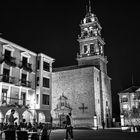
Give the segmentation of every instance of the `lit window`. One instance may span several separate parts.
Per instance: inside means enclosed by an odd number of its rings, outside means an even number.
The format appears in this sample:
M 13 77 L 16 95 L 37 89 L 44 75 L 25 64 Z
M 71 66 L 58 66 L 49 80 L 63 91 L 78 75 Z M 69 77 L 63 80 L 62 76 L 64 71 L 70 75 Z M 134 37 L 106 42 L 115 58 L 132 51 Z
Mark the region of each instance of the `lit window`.
M 126 104 L 121 107 L 125 110 L 128 108 L 128 105 Z
M 7 103 L 7 95 L 8 89 L 2 89 L 2 103 Z

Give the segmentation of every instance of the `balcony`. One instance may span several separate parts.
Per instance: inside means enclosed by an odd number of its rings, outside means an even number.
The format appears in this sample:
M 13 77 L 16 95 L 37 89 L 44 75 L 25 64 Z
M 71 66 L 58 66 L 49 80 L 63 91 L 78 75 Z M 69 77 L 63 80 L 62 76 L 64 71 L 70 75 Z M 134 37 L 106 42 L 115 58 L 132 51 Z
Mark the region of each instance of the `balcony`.
M 22 86 L 26 87 L 31 88 L 31 82 L 30 81 L 26 81 L 21 79 L 20 81 L 19 79 L 20 83 L 19 85 Z
M 5 83 L 15 84 L 15 77 L 10 76 L 6 75 L 0 75 L 0 82 L 7 82 Z
M 23 68 L 25 70 L 29 72 L 32 72 L 32 64 L 28 63 L 24 63 L 21 61 L 20 60 L 19 68 Z
M 4 99 L 2 99 L 1 103 L 0 101 L 0 106 L 13 107 L 22 108 L 26 108 L 27 110 L 30 106 L 30 101 L 29 100 L 25 100 L 12 97 L 8 97 Z
M 9 56 L 4 55 L 4 62 L 8 65 L 15 67 L 16 65 L 16 58 Z
M 4 57 L 1 53 L 0 55 L 0 63 L 1 65 L 4 61 Z

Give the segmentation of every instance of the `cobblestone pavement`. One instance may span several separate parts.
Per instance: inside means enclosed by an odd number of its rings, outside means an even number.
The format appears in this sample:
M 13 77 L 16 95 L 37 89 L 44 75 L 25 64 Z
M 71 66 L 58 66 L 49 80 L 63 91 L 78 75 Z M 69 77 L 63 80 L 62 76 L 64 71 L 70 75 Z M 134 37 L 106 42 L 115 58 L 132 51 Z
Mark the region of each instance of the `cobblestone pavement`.
M 74 134 L 74 140 L 139 140 L 140 138 L 140 132 L 133 132 L 127 131 L 123 131 L 120 129 L 112 128 L 114 129 L 107 129 L 103 130 L 101 129 L 97 130 L 85 129 L 75 129 L 73 130 Z M 50 137 L 50 140 L 64 140 L 65 136 L 65 129 L 55 129 L 57 130 L 52 130 Z M 0 140 L 4 140 L 5 139 L 1 139 L 0 137 Z
M 136 133 L 128 131 L 123 131 L 123 133 L 121 129 L 112 129 L 98 130 L 82 129 L 74 129 L 74 140 L 136 140 L 140 139 L 140 132 L 136 132 Z M 50 140 L 64 140 L 65 136 L 65 130 L 63 129 L 59 129 L 57 130 L 53 130 L 50 137 Z

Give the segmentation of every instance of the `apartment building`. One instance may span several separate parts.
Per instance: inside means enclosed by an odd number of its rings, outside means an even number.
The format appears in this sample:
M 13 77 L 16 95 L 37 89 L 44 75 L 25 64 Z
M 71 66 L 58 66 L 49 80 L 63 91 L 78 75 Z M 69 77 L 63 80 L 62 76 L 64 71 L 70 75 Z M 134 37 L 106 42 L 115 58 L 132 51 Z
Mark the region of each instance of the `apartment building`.
M 50 85 L 51 80 L 52 64 L 54 60 L 54 59 L 42 53 L 38 54 L 22 47 L 16 44 L 2 38 L 0 38 L 0 122 L 7 122 L 8 120 L 8 116 L 12 108 L 16 109 L 15 115 L 18 119 L 15 121 L 18 123 L 24 118 L 28 122 L 38 121 L 39 122 L 43 122 L 47 121 L 50 117 L 50 108 L 51 108 L 50 104 L 51 100 L 50 101 L 51 89 L 51 83 Z
M 140 125 L 140 87 L 138 86 L 131 86 L 131 87 L 122 91 L 118 93 L 119 97 L 120 107 L 120 115 L 123 122 L 124 127 L 125 126 L 130 125 Z

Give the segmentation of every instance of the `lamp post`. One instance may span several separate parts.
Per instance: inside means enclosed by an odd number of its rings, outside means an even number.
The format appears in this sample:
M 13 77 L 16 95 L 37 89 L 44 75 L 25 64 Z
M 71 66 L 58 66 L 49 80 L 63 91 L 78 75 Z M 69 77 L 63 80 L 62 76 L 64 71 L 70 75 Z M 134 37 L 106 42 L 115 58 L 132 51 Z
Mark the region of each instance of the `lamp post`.
M 123 130 L 127 129 L 125 128 L 124 115 L 122 114 L 120 115 L 121 123 L 121 129 Z
M 94 128 L 92 129 L 97 130 L 98 129 L 97 122 L 97 118 L 96 113 L 93 118 L 94 120 Z
M 122 114 L 120 115 L 121 123 L 121 127 L 124 127 L 124 115 Z

